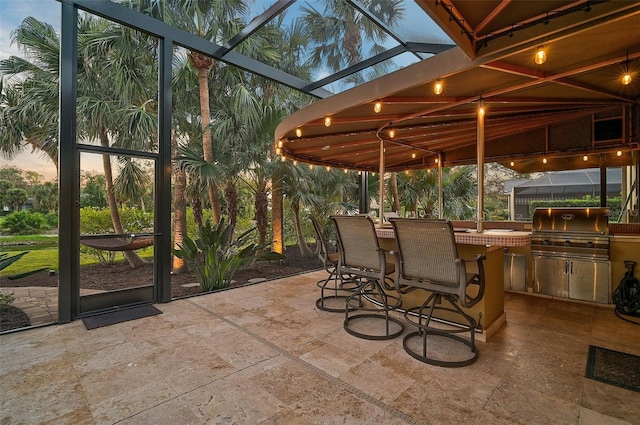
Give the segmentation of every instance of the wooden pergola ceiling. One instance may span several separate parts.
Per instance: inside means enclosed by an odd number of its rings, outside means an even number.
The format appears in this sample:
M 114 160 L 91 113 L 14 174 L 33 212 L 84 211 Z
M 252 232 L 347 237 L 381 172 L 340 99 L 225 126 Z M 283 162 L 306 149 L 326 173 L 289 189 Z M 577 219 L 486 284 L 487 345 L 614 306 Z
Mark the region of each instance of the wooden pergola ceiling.
M 378 171 L 380 138 L 385 140 L 385 169 L 392 171 L 435 166 L 439 154 L 445 166 L 476 163 L 476 111 L 481 100 L 487 111 L 485 122 L 486 161 L 499 161 L 512 168 L 529 171 L 543 157 L 572 156 L 581 160 L 552 161 L 538 169 L 630 164 L 633 160 L 631 152 L 638 150 L 640 119 L 640 3 L 617 1 L 545 1 L 527 2 L 495 1 L 415 0 L 459 46 L 394 73 L 317 102 L 289 116 L 275 130 L 276 143 L 284 157 L 320 165 L 369 171 Z M 624 124 L 621 139 L 593 143 L 593 117 L 620 116 Z M 545 45 L 548 58 L 541 66 L 533 61 L 535 49 Z M 621 75 L 627 67 L 634 77 L 630 85 L 621 84 Z M 432 86 L 437 79 L 444 83 L 443 94 L 435 95 Z M 577 124 L 590 127 L 588 132 L 561 130 L 573 128 Z M 374 113 L 374 102 L 382 102 L 382 111 Z M 331 117 L 331 126 L 325 126 L 326 116 Z M 610 153 L 623 152 L 621 156 Z

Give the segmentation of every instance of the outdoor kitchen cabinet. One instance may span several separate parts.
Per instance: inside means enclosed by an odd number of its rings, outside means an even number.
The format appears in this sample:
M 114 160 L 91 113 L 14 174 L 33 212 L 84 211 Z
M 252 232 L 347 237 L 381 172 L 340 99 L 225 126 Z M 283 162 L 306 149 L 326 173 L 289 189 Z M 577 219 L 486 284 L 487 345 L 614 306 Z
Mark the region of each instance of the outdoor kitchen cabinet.
M 567 258 L 554 258 L 537 255 L 534 259 L 534 292 L 559 297 L 603 303 L 610 303 L 610 262 Z

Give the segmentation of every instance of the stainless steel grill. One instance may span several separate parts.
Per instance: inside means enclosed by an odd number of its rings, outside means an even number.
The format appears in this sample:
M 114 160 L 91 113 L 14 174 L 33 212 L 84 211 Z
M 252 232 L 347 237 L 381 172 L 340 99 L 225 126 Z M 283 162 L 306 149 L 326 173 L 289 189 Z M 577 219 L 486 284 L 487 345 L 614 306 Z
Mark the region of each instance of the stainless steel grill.
M 532 255 L 544 255 L 556 257 L 574 257 L 592 259 L 609 260 L 609 249 L 608 208 L 539 208 L 534 211 L 532 230 L 532 238 L 531 243 Z
M 609 208 L 540 208 L 535 210 L 533 217 L 531 247 L 534 265 L 534 291 L 555 296 L 609 303 L 610 272 L 609 235 L 608 220 Z

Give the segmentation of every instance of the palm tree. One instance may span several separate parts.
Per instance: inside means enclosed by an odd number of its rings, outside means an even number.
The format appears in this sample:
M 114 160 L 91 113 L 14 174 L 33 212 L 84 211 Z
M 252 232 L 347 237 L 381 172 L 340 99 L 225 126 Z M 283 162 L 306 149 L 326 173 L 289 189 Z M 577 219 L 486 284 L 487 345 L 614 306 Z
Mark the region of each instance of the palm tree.
M 28 16 L 12 34 L 12 39 L 24 53 L 25 58 L 14 56 L 0 62 L 0 72 L 4 76 L 0 82 L 0 153 L 9 160 L 28 147 L 33 151 L 40 151 L 58 167 L 57 135 L 59 48 L 59 38 L 52 26 Z
M 335 72 L 356 64 L 362 61 L 364 55 L 372 56 L 387 50 L 380 43 L 386 39 L 387 35 L 382 29 L 356 9 L 347 0 L 322 0 L 324 11 L 320 12 L 312 6 L 304 7 L 302 20 L 310 38 L 316 43 L 309 61 L 315 67 L 325 67 Z M 400 0 L 362 0 L 361 4 L 384 22 L 393 25 L 401 19 L 404 11 Z
M 217 43 L 222 44 L 238 32 L 242 27 L 239 18 L 246 10 L 245 2 L 238 0 L 224 0 L 208 2 L 196 0 L 170 0 L 165 3 L 163 14 L 166 21 L 176 27 L 181 28 L 207 40 Z M 202 131 L 202 149 L 204 161 L 215 163 L 215 157 L 211 134 L 211 113 L 209 80 L 211 72 L 215 67 L 214 76 L 224 77 L 230 67 L 214 62 L 213 58 L 194 51 L 189 51 L 188 56 L 190 64 L 197 70 L 200 107 L 200 120 Z M 209 201 L 211 206 L 213 220 L 217 223 L 220 219 L 221 209 L 217 185 L 214 180 L 207 180 Z M 227 85 L 223 84 L 222 89 L 226 89 Z M 219 92 L 224 96 L 224 91 Z
M 473 178 L 473 166 L 462 166 L 453 168 L 443 167 L 443 181 L 444 207 L 443 216 L 450 219 L 464 219 L 471 218 L 473 211 L 472 207 L 476 192 L 476 184 Z M 407 211 L 415 211 L 419 208 L 423 209 L 427 217 L 436 217 L 438 213 L 438 178 L 436 170 L 415 170 L 407 174 L 399 175 L 398 181 L 401 204 Z
M 156 48 L 156 40 L 136 31 L 105 20 L 88 17 L 80 20 L 79 27 L 79 42 L 83 47 L 82 70 L 79 74 L 78 114 L 79 122 L 79 132 L 90 140 L 97 139 L 102 147 L 114 147 L 145 151 L 154 150 L 157 137 L 157 114 L 155 102 L 157 98 L 157 88 L 154 81 L 157 67 Z M 115 233 L 123 233 L 115 191 L 111 155 L 102 154 L 108 204 Z M 125 251 L 124 256 L 132 267 L 147 263 L 133 251 Z M 124 182 L 133 179 L 134 175 L 124 175 Z M 133 172 L 134 167 L 124 167 L 123 172 Z

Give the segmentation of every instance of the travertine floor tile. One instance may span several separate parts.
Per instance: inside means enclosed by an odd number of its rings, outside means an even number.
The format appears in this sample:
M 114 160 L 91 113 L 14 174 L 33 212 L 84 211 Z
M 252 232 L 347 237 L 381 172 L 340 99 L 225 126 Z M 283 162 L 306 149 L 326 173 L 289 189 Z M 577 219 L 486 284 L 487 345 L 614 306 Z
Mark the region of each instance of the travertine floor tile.
M 319 311 L 314 304 L 320 293 L 314 283 L 327 274 L 321 271 L 158 305 L 163 314 L 88 331 L 80 320 L 69 324 L 27 330 L 0 336 L 0 423 L 77 424 L 296 424 L 384 424 L 546 424 L 605 425 L 636 424 L 640 415 L 639 393 L 584 378 L 589 344 L 640 355 L 638 328 L 615 317 L 611 309 L 513 293 L 505 294 L 507 322 L 488 342 L 478 342 L 479 359 L 468 367 L 453 369 L 431 366 L 413 359 L 403 350 L 402 337 L 377 342 L 350 336 L 343 328 L 344 314 Z M 454 350 L 441 345 L 443 352 Z M 405 333 L 414 330 L 407 324 Z

